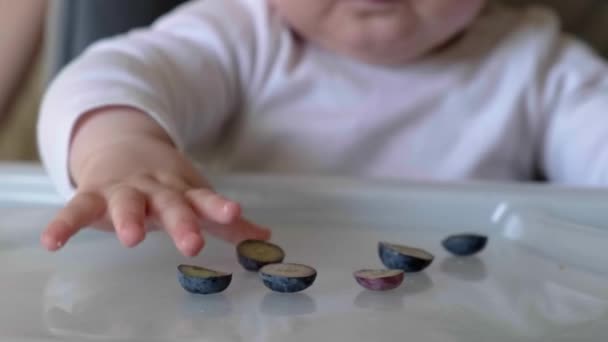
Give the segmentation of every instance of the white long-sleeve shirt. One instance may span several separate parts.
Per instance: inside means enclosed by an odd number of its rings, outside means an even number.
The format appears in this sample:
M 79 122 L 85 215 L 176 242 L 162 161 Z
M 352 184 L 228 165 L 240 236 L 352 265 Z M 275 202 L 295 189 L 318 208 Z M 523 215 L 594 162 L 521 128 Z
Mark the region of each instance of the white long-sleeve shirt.
M 541 8 L 529 8 L 525 12 L 495 5 L 476 20 L 461 39 L 445 50 L 402 67 L 371 66 L 298 40 L 263 0 L 206 0 L 190 2 L 157 21 L 153 26 L 99 42 L 67 67 L 52 84 L 43 102 L 38 130 L 41 158 L 60 191 L 68 196 L 73 190 L 67 168 L 69 141 L 74 124 L 83 113 L 108 105 L 126 105 L 140 109 L 159 122 L 178 146 L 207 169 L 247 172 L 309 173 L 366 177 L 448 180 L 474 179 L 491 180 L 528 180 L 540 169 L 552 182 L 583 185 L 603 185 L 608 183 L 608 67 L 589 47 L 561 33 L 556 15 Z

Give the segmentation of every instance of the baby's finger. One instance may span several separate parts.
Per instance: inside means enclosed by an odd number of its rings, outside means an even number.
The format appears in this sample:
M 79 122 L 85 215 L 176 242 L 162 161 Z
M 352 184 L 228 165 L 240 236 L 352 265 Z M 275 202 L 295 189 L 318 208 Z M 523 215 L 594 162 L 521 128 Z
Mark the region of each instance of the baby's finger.
M 115 228 L 117 236 L 121 243 L 127 247 L 134 247 L 145 239 L 145 229 L 144 225 L 146 213 L 146 196 L 134 188 L 124 187 L 113 192 L 109 200 L 108 209 L 110 216 Z
M 235 244 L 247 239 L 262 240 L 268 240 L 271 236 L 271 231 L 268 229 L 255 224 L 242 218 L 237 218 L 234 222 L 228 225 L 223 225 L 212 222 L 209 222 L 204 225 L 204 230 L 221 239 L 229 242 Z
M 241 209 L 238 203 L 226 199 L 209 189 L 203 188 L 191 190 L 186 193 L 186 196 L 200 217 L 223 224 L 228 224 L 232 222 L 241 215 Z
M 56 251 L 66 244 L 67 241 L 82 228 L 95 222 L 102 218 L 105 212 L 105 201 L 103 197 L 97 194 L 91 193 L 84 193 L 76 195 L 68 202 L 64 208 L 60 210 L 52 221 L 41 235 L 41 242 L 45 248 L 51 251 Z
M 184 197 L 178 193 L 170 191 L 162 191 L 152 196 L 150 200 L 153 213 L 161 222 L 167 232 L 172 238 L 177 248 L 186 256 L 194 256 L 198 254 L 204 245 L 204 241 L 201 234 L 199 220 L 197 216 Z

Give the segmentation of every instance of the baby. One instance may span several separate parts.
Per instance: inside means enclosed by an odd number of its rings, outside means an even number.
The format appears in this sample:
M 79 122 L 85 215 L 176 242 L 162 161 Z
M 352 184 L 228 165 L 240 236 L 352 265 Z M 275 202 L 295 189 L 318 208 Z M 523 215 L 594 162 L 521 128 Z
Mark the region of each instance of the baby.
M 558 21 L 552 13 L 538 8 L 519 10 L 479 0 L 204 0 L 188 2 L 150 27 L 99 42 L 69 66 L 54 81 L 44 99 L 38 130 L 41 156 L 49 174 L 68 201 L 41 235 L 42 244 L 51 251 L 58 250 L 83 227 L 94 227 L 114 231 L 124 246 L 138 246 L 150 228 L 163 227 L 184 256 L 196 256 L 204 246 L 203 231 L 233 243 L 246 239 L 268 239 L 271 231 L 245 219 L 236 203 L 216 192 L 198 170 L 315 174 L 402 179 L 527 181 L 539 172 L 554 184 L 601 185 L 608 183 L 608 69 L 605 63 L 583 44 L 561 33 Z

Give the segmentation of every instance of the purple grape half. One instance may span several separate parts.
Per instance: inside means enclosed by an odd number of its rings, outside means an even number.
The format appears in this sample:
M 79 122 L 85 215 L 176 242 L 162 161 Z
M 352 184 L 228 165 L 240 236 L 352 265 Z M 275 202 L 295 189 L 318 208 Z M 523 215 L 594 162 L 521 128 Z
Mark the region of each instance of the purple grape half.
M 224 291 L 230 285 L 232 278 L 232 274 L 217 271 L 206 268 L 190 265 L 178 265 L 178 280 L 181 286 L 187 291 L 194 294 L 202 294 L 204 295 L 218 293 Z
M 410 272 L 417 272 L 421 271 L 430 265 L 434 259 L 434 255 L 424 250 L 397 244 L 393 244 L 385 242 L 380 242 L 378 245 L 378 254 L 383 264 L 389 269 L 400 269 L 407 273 Z
M 487 243 L 487 237 L 483 235 L 475 234 L 460 234 L 448 236 L 447 238 L 442 241 L 442 244 L 445 249 L 451 253 L 457 256 L 470 256 L 478 253 L 482 251 L 485 247 Z
M 283 249 L 275 244 L 269 242 L 257 240 L 245 240 L 237 245 L 237 255 L 239 264 L 245 269 L 249 271 L 258 271 L 267 264 L 281 263 L 285 256 Z
M 398 287 L 403 283 L 404 277 L 404 271 L 397 269 L 363 269 L 354 273 L 354 276 L 358 284 L 367 289 L 374 291 L 385 291 L 394 289 Z
M 315 269 L 307 265 L 288 263 L 282 263 L 278 264 L 270 264 L 261 268 L 259 272 L 261 279 L 266 287 L 273 291 L 283 293 L 291 293 L 303 291 L 312 285 L 316 279 L 317 273 Z

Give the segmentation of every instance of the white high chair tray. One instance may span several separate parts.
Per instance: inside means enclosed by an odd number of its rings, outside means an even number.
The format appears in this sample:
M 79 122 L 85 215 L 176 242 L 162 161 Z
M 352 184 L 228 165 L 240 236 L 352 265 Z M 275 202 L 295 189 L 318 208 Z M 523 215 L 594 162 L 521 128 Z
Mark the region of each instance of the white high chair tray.
M 340 180 L 237 176 L 213 179 L 221 191 L 244 204 L 247 216 L 274 229 L 273 241 L 284 247 L 289 262 L 305 263 L 316 268 L 319 276 L 313 286 L 298 294 L 280 294 L 269 291 L 255 274 L 244 271 L 236 261 L 234 247 L 211 238 L 201 256 L 190 260 L 180 256 L 164 233 L 150 234 L 142 246 L 128 251 L 110 234 L 88 231 L 74 238 L 62 251 L 51 255 L 39 246 L 39 234 L 61 202 L 41 170 L 34 165 L 6 165 L 0 168 L 0 341 L 304 341 L 431 341 L 435 342 L 530 341 L 607 341 L 608 329 L 608 195 L 602 191 L 525 186 L 477 184 L 465 185 L 370 183 Z M 366 290 L 356 283 L 351 273 L 359 268 L 381 267 L 376 248 L 381 239 L 423 248 L 435 254 L 435 260 L 424 272 L 407 275 L 401 288 L 380 294 Z M 205 296 L 186 293 L 178 283 L 176 266 L 183 262 L 234 272 L 231 286 L 221 294 Z M 479 232 L 489 235 L 488 247 L 475 257 L 452 258 L 439 243 L 446 235 L 462 232 Z

